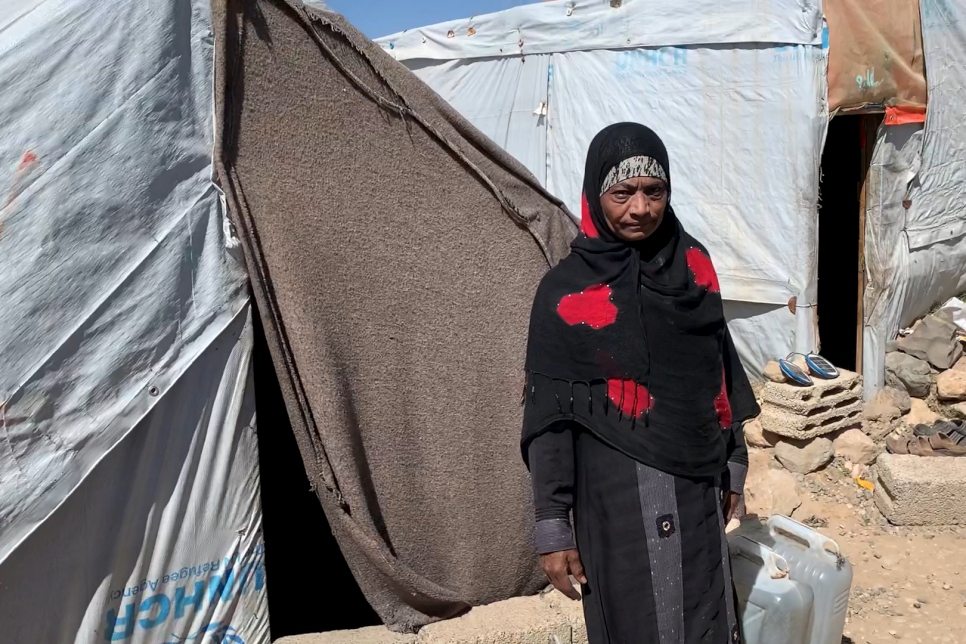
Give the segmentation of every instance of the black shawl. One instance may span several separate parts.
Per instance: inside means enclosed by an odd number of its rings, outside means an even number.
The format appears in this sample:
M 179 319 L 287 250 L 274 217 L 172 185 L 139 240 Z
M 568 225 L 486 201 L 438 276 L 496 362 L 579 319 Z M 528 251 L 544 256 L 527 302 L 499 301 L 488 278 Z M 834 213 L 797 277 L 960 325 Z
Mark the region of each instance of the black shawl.
M 745 372 L 733 347 L 724 316 L 718 279 L 706 249 L 683 229 L 669 203 L 660 226 L 644 241 L 633 245 L 619 239 L 606 224 L 599 197 L 603 177 L 623 160 L 639 156 L 652 157 L 663 170 L 670 192 L 670 172 L 666 148 L 656 133 L 639 124 L 623 123 L 607 127 L 594 138 L 588 152 L 583 189 L 581 234 L 573 241 L 571 254 L 542 278 L 531 313 L 526 365 L 527 377 L 522 444 L 525 461 L 529 442 L 559 421 L 576 421 L 635 460 L 677 476 L 719 475 L 726 467 L 728 433 L 732 424 L 756 416 L 760 412 Z

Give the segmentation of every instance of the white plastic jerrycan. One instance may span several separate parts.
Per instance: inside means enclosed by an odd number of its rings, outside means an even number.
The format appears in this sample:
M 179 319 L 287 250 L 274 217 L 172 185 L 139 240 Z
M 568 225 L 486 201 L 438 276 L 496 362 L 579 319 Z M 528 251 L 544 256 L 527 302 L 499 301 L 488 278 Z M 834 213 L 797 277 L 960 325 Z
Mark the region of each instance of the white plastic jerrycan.
M 738 598 L 738 607 L 744 644 L 808 644 L 810 634 L 809 629 L 813 608 L 813 593 L 808 585 L 791 580 L 788 574 L 788 564 L 780 555 L 766 546 L 740 535 L 731 535 L 729 539 L 733 580 Z
M 789 579 L 807 585 L 812 589 L 813 599 L 809 644 L 840 644 L 842 640 L 853 576 L 852 565 L 842 557 L 838 546 L 833 540 L 804 525 L 785 516 L 775 515 L 764 526 L 757 520 L 745 521 L 731 534 L 743 536 L 766 546 L 787 561 Z

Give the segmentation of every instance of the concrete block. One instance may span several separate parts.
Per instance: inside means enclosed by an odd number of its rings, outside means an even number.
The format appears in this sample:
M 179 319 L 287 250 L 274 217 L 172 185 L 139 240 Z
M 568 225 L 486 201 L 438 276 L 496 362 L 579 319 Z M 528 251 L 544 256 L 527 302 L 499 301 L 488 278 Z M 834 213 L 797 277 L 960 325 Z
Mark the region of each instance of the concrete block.
M 922 457 L 906 455 L 882 454 L 877 461 L 877 479 L 875 483 L 874 498 L 877 507 L 890 522 L 896 525 L 966 525 L 966 457 Z
M 836 404 L 816 406 L 811 413 L 800 413 L 768 403 L 763 405 L 760 420 L 764 430 L 782 436 L 795 439 L 804 440 L 856 427 L 860 427 L 862 423 L 861 414 L 864 402 L 860 399 L 843 399 Z
M 400 634 L 392 632 L 382 626 L 352 630 L 343 630 L 324 633 L 299 635 L 285 637 L 275 640 L 273 644 L 414 644 L 418 637 L 413 634 Z
M 830 380 L 815 379 L 812 387 L 801 387 L 785 383 L 767 382 L 762 390 L 762 411 L 760 420 L 764 430 L 788 438 L 804 440 L 858 426 L 864 405 L 861 378 L 858 374 L 842 370 L 838 378 Z
M 416 641 L 420 644 L 558 644 L 572 644 L 572 627 L 567 617 L 544 602 L 539 596 L 511 599 L 486 606 L 478 607 L 461 617 L 429 625 L 421 629 Z
M 551 608 L 565 617 L 572 627 L 572 644 L 588 644 L 588 638 L 583 610 L 583 603 L 569 599 L 557 590 L 552 590 L 541 596 L 542 600 Z
M 792 413 L 805 414 L 818 413 L 855 400 L 861 400 L 863 396 L 861 378 L 858 374 L 849 371 L 841 370 L 838 378 L 830 380 L 813 379 L 814 385 L 810 387 L 803 387 L 786 383 L 767 382 L 762 390 L 762 402 L 767 405 L 774 405 Z

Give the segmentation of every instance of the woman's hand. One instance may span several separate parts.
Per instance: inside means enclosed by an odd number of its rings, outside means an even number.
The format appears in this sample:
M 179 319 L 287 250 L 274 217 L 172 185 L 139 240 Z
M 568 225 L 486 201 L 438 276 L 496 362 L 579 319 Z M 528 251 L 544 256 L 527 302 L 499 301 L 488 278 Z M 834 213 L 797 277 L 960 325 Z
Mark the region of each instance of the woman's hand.
M 580 600 L 581 596 L 574 587 L 570 579 L 571 574 L 580 584 L 586 584 L 587 580 L 580 559 L 577 549 L 572 549 L 548 554 L 540 555 L 540 562 L 543 570 L 554 587 L 566 596 L 573 600 Z
M 725 525 L 727 525 L 735 516 L 739 506 L 740 505 L 741 495 L 730 491 L 725 493 L 722 506 Z

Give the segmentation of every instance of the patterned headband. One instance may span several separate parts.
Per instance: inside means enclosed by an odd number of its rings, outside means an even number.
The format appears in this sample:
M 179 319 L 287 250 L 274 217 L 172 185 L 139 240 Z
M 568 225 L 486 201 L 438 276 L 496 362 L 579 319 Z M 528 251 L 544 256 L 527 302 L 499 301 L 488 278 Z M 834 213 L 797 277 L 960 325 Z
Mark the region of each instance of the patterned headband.
M 656 160 L 648 156 L 635 156 L 623 160 L 612 168 L 605 177 L 600 188 L 600 194 L 602 195 L 615 185 L 631 178 L 638 177 L 650 177 L 660 179 L 667 183 L 667 176 L 664 170 Z

